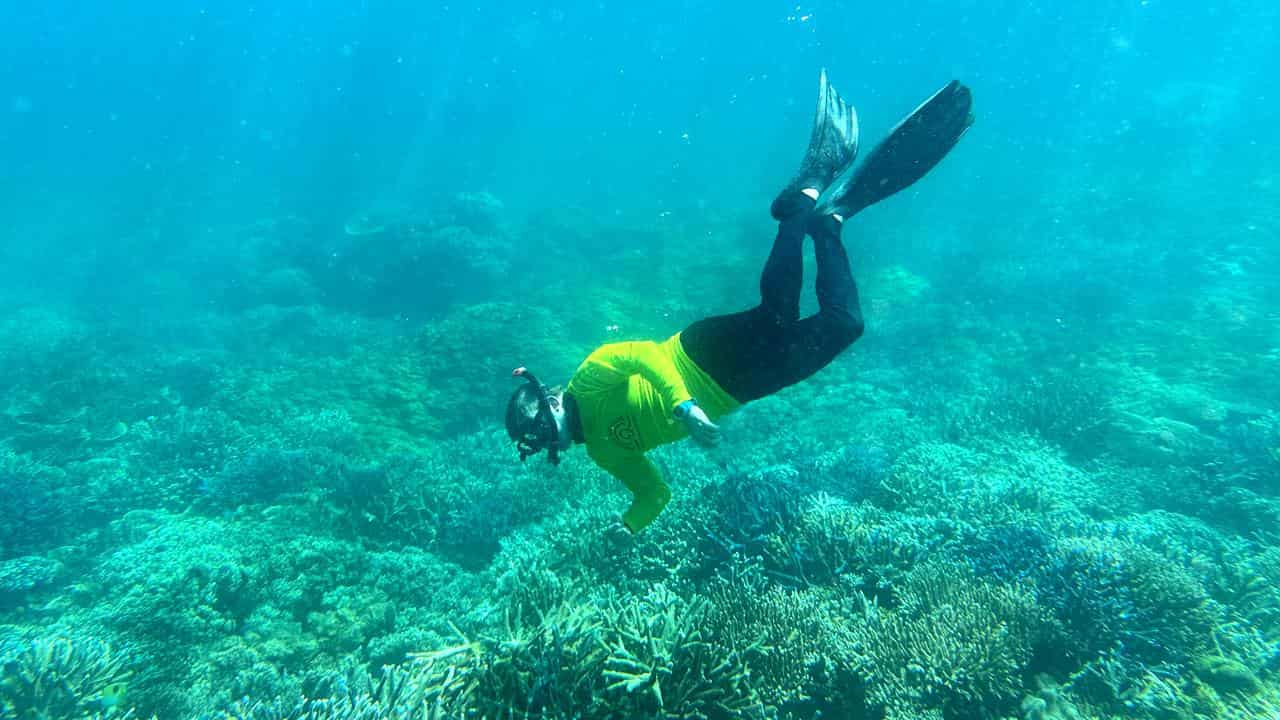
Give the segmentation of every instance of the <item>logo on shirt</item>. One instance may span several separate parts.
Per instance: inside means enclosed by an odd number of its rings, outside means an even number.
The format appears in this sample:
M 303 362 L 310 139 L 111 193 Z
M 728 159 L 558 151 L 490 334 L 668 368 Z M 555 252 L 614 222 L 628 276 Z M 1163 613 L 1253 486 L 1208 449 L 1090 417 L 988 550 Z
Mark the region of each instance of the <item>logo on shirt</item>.
M 609 436 L 612 441 L 625 449 L 639 451 L 642 447 L 641 438 L 634 418 L 627 416 L 623 416 L 614 420 L 608 427 Z

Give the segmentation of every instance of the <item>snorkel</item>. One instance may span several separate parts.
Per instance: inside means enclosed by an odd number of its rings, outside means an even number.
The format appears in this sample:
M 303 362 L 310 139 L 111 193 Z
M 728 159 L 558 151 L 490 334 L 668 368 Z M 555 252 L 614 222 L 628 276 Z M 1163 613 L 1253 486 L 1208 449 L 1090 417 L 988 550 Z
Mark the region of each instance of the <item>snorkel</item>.
M 533 431 L 525 433 L 515 441 L 522 461 L 544 449 L 548 450 L 548 461 L 555 466 L 560 463 L 559 450 L 560 433 L 550 401 L 551 395 L 550 390 L 544 385 L 526 368 L 522 366 L 512 371 L 512 376 L 524 380 L 536 389 L 538 398 L 538 410 L 533 419 Z

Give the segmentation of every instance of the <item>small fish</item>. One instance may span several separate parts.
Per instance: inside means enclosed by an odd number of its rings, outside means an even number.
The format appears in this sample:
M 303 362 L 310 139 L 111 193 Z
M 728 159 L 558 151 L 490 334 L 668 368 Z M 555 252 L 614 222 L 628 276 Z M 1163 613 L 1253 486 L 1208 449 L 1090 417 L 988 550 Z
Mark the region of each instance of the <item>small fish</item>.
M 102 708 L 109 714 L 120 709 L 123 704 L 127 694 L 127 684 L 123 682 L 119 682 L 108 685 L 101 691 L 99 701 Z

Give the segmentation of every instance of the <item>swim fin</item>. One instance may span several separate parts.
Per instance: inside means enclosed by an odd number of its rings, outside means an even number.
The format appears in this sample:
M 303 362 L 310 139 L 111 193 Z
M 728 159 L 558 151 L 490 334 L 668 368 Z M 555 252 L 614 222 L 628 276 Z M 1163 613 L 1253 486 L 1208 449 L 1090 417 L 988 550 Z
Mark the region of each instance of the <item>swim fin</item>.
M 845 102 L 830 83 L 824 68 L 820 73 L 818 98 L 813 127 L 807 151 L 797 175 L 779 194 L 771 206 L 771 213 L 778 221 L 809 209 L 810 205 L 799 193 L 805 189 L 812 189 L 821 193 L 841 169 L 852 162 L 857 155 L 858 135 L 858 123 L 855 109 Z
M 819 197 L 814 212 L 819 216 L 837 213 L 846 218 L 871 205 L 913 184 L 940 162 L 973 123 L 971 92 L 967 86 L 953 80 L 929 98 L 898 124 L 882 142 L 856 167 L 851 162 Z

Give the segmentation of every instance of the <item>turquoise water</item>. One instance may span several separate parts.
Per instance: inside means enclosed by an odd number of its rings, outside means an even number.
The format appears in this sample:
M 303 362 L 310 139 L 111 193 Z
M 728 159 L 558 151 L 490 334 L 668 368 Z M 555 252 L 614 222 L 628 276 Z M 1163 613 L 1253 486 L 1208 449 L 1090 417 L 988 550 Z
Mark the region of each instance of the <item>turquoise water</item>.
M 362 3 L 37 5 L 7 8 L 0 39 L 0 718 L 947 718 L 1276 718 L 1280 712 L 1280 119 L 1275 100 L 1280 10 L 1263 3 L 1149 2 L 1070 4 L 938 2 L 851 8 L 839 3 L 586 3 L 551 7 Z M 515 365 L 559 383 L 600 343 L 666 337 L 704 316 L 750 307 L 775 228 L 767 208 L 802 156 L 821 67 L 860 114 L 864 154 L 907 112 L 953 77 L 972 87 L 977 121 L 952 154 L 920 183 L 847 221 L 844 233 L 868 325 L 864 336 L 819 375 L 725 417 L 720 448 L 673 444 L 650 453 L 674 490 L 668 509 L 634 541 L 607 532 L 630 494 L 575 448 L 560 467 L 519 462 L 501 423 Z

